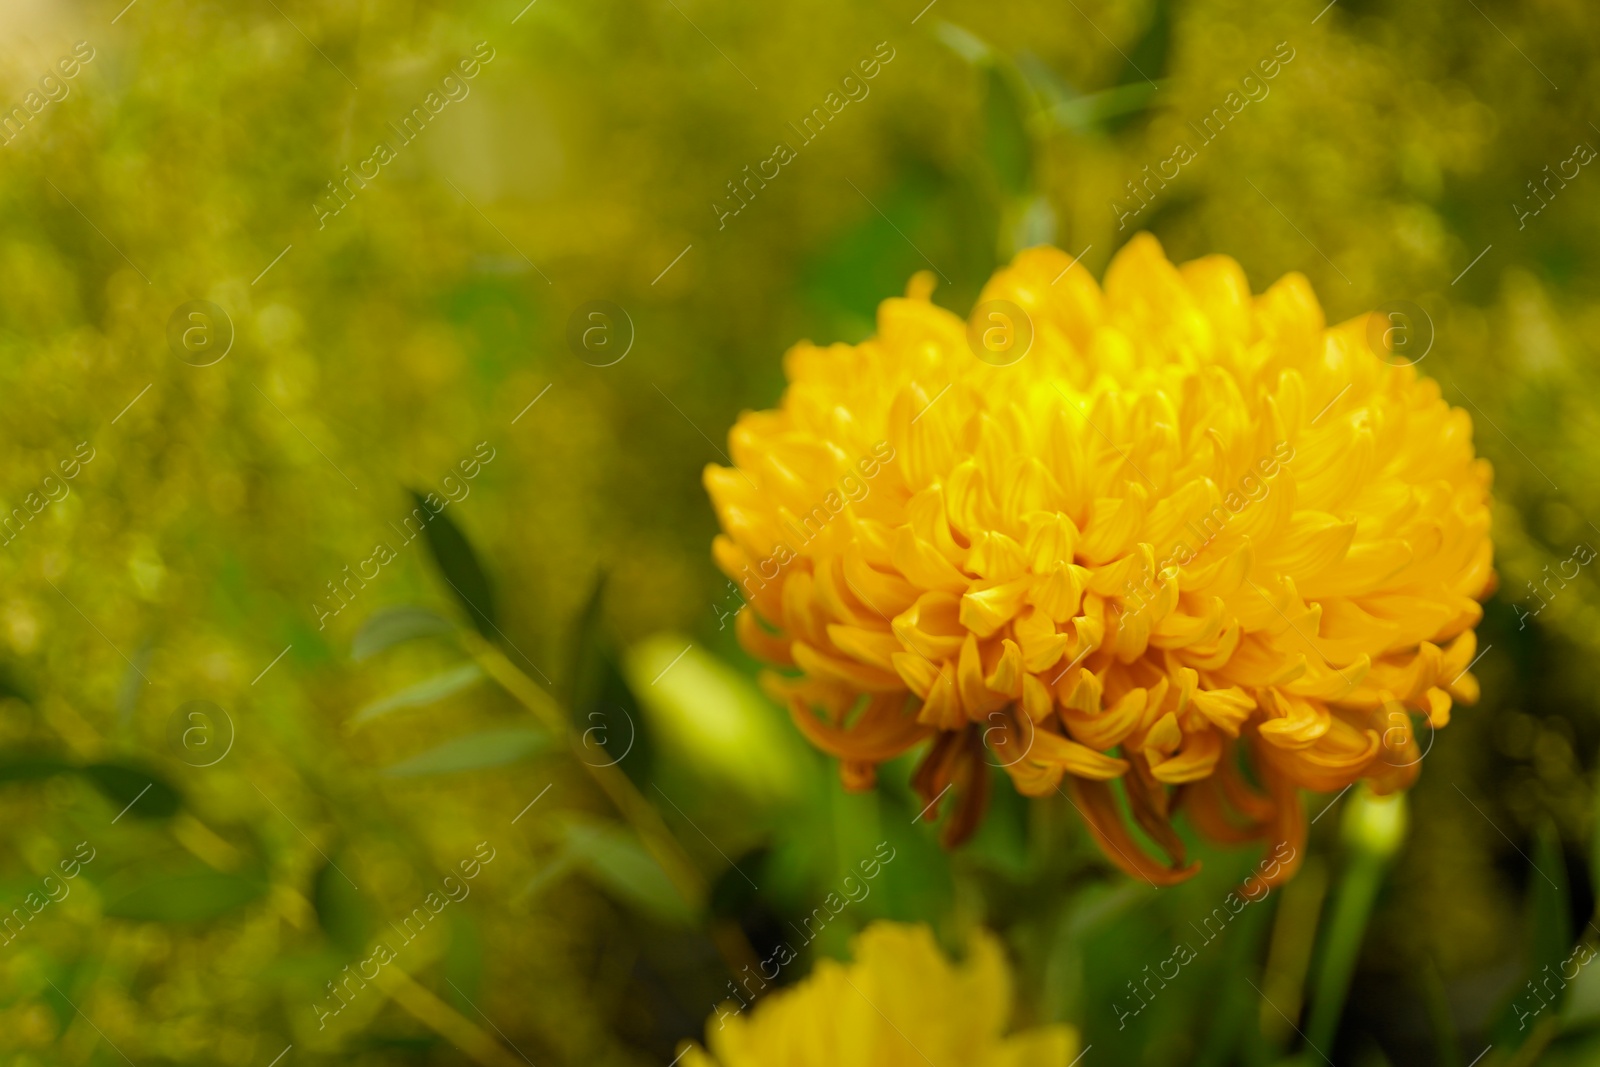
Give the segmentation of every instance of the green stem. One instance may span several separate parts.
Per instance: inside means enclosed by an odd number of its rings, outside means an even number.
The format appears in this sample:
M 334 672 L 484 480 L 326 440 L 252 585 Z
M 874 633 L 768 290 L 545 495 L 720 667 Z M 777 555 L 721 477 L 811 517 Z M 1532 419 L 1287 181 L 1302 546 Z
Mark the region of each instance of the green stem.
M 1324 1058 L 1329 1056 L 1373 905 L 1387 866 L 1385 859 L 1364 849 L 1357 849 L 1342 875 L 1318 973 L 1310 1019 L 1306 1034 L 1307 1044 Z

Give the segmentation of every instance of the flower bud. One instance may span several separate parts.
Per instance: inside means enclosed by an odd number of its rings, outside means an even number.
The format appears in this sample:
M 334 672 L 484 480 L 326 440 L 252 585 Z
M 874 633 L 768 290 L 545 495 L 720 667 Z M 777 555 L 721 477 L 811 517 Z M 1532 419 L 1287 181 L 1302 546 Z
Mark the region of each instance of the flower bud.
M 1355 788 L 1342 817 L 1341 832 L 1346 844 L 1380 858 L 1387 858 L 1397 851 L 1405 836 L 1408 820 L 1406 793 L 1399 791 L 1386 795 L 1376 794 L 1366 782 L 1360 782 Z

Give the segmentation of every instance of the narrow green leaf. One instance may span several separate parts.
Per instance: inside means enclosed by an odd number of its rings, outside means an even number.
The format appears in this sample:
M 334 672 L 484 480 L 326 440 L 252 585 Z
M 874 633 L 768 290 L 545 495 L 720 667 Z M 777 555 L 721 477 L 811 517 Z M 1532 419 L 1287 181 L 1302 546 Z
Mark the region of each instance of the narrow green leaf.
M 147 684 L 143 672 L 149 665 L 155 643 L 147 637 L 134 652 L 132 660 L 122 674 L 117 696 L 117 720 L 120 728 L 125 728 L 130 724 Z
M 943 20 L 938 20 L 935 24 L 934 32 L 939 39 L 969 63 L 976 65 L 991 61 L 995 52 L 988 43 L 964 28 Z
M 1460 1054 L 1461 1038 L 1451 1009 L 1447 987 L 1436 963 L 1430 954 L 1422 959 L 1416 978 L 1417 988 L 1421 994 L 1433 1041 L 1436 1067 L 1461 1067 L 1463 1061 Z
M 312 897 L 319 923 L 331 942 L 341 950 L 353 954 L 361 952 L 366 946 L 377 923 L 375 916 L 364 900 L 331 860 L 322 866 L 314 878 Z
M 1597 792 L 1592 802 L 1594 807 L 1591 813 L 1591 826 L 1589 848 L 1589 873 L 1592 885 L 1600 887 L 1600 791 Z
M 352 642 L 352 659 L 361 662 L 389 648 L 404 642 L 424 637 L 445 635 L 455 631 L 455 623 L 430 609 L 412 606 L 400 606 L 381 610 L 366 620 Z
M 443 699 L 474 684 L 483 677 L 483 671 L 474 663 L 466 663 L 428 678 L 363 706 L 351 717 L 350 726 L 363 724 L 398 709 L 426 705 Z
M 647 788 L 655 749 L 637 699 L 622 669 L 615 646 L 606 632 L 601 614 L 607 574 L 601 572 L 596 578 L 587 602 L 573 629 L 568 705 L 580 750 L 577 758 L 592 766 L 616 764 L 641 788 Z
M 178 791 L 158 775 L 140 767 L 114 763 L 97 763 L 84 766 L 81 773 L 120 810 L 125 809 L 130 817 L 149 819 L 167 818 L 176 813 L 182 805 L 182 798 Z
M 1488 1032 L 1496 1044 L 1510 1050 L 1540 1040 L 1534 1036 L 1539 1025 L 1553 1025 L 1544 1016 L 1556 1016 L 1564 1011 L 1569 982 L 1561 972 L 1564 964 L 1570 972 L 1573 948 L 1567 871 L 1559 835 L 1554 823 L 1547 818 L 1537 827 L 1528 858 L 1531 864 L 1527 885 L 1524 942 L 1527 961 L 1526 976 L 1512 989 L 1505 1008 Z
M 1008 58 L 980 37 L 952 23 L 940 21 L 935 28 L 935 34 L 943 43 L 980 71 L 984 81 L 984 154 L 993 168 L 1002 189 L 1009 196 L 1023 196 L 1032 186 L 1033 146 L 1027 119 L 1036 110 L 1028 82 Z
M 424 495 L 413 490 L 412 494 L 418 506 L 429 518 L 425 529 L 430 550 L 444 577 L 482 635 L 491 641 L 497 638 L 492 588 L 486 573 L 466 536 L 444 511 L 434 512 L 425 501 Z
M 1116 84 L 1153 81 L 1158 82 L 1165 76 L 1171 50 L 1172 22 L 1172 0 L 1155 0 L 1149 10 L 1149 20 L 1139 38 L 1124 54 L 1125 63 Z
M 603 687 L 604 657 L 602 622 L 603 603 L 607 574 L 603 570 L 596 575 L 585 604 L 573 628 L 572 663 L 567 699 L 575 715 L 581 716 L 596 699 L 599 691 Z
M 386 768 L 384 774 L 393 777 L 409 777 L 452 773 L 508 765 L 548 750 L 551 746 L 550 736 L 542 731 L 526 728 L 509 728 L 491 730 L 456 738 L 428 751 Z
M 514 903 L 522 903 L 540 894 L 563 878 L 578 864 L 567 843 L 561 843 L 553 854 L 546 857 L 543 863 L 514 899 Z
M 1014 77 L 1008 67 L 997 62 L 988 64 L 985 71 L 984 130 L 985 153 L 1004 191 L 1011 196 L 1022 196 L 1032 185 L 1033 147 L 1027 117 L 1032 110 L 1020 78 Z
M 193 922 L 213 919 L 242 907 L 264 896 L 268 888 L 264 880 L 208 870 L 155 878 L 108 902 L 103 913 L 109 917 L 134 920 L 169 922 Z
M 570 855 L 596 883 L 622 901 L 659 920 L 676 925 L 685 925 L 693 921 L 693 912 L 662 869 L 631 831 L 619 825 L 574 819 L 566 826 L 566 844 Z
M 1158 92 L 1156 87 L 1141 80 L 1093 93 L 1074 97 L 1055 104 L 1046 111 L 1048 117 L 1069 131 L 1080 134 L 1104 130 L 1111 120 L 1136 114 L 1150 106 Z
M 1570 917 L 1570 898 L 1565 861 L 1558 832 L 1552 821 L 1547 819 L 1541 822 L 1536 833 L 1532 858 L 1536 868 L 1529 878 L 1529 947 L 1536 970 L 1547 963 L 1553 970 L 1570 951 L 1573 941 Z

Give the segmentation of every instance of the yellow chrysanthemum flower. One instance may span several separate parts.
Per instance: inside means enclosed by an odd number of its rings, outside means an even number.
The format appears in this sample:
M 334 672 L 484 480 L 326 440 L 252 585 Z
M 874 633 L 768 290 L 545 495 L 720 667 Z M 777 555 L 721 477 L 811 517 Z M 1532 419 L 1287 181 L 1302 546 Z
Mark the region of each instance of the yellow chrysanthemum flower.
M 1002 1036 L 1012 1009 L 1011 977 L 1001 948 L 993 935 L 979 931 L 972 937 L 966 960 L 957 967 L 944 956 L 927 927 L 878 922 L 853 939 L 854 964 L 822 961 L 810 976 L 793 987 L 773 993 L 743 1013 L 733 1001 L 722 1006 L 706 1024 L 711 1055 L 696 1046 L 685 1050 L 683 1067 L 925 1067 L 928 1063 L 966 1067 L 1066 1067 L 1076 1053 L 1077 1035 L 1064 1025 L 1046 1026 L 1008 1037 Z
M 1169 819 L 1181 807 L 1208 837 L 1299 844 L 1305 831 L 1297 789 L 1336 790 L 1364 777 L 1383 790 L 1408 785 L 1421 758 L 1410 715 L 1444 726 L 1454 700 L 1475 700 L 1473 629 L 1493 583 L 1488 463 L 1474 457 L 1471 420 L 1412 366 L 1374 353 L 1372 315 L 1329 329 L 1307 280 L 1292 273 L 1255 298 L 1238 263 L 1219 255 L 1174 267 L 1144 234 L 1118 252 L 1101 287 L 1054 248 L 1028 249 L 987 284 L 971 325 L 930 303 L 931 277 L 880 305 L 877 336 L 856 346 L 798 344 L 785 359 L 790 384 L 778 410 L 744 413 L 729 435 L 735 469 L 709 467 L 704 478 L 724 528 L 713 553 L 750 602 L 737 621 L 746 648 L 793 674 L 767 678 L 807 737 L 839 758 L 848 785 L 870 787 L 876 764 L 931 738 L 915 784 L 930 804 L 954 783 L 958 799 L 945 840 L 961 840 L 982 818 L 990 762 L 1004 767 L 1025 795 L 1067 789 L 1111 860 L 1151 881 L 1172 882 L 1193 872 Z M 1123 807 L 1169 859 L 1158 863 L 1137 845 L 1124 822 Z

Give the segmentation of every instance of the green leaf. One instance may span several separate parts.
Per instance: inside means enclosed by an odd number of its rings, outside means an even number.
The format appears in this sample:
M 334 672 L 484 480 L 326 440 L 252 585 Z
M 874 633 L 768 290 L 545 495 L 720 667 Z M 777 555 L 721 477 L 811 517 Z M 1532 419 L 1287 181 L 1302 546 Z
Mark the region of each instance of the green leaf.
M 1032 108 L 1020 79 L 1014 76 L 1008 67 L 998 63 L 990 63 L 985 70 L 984 133 L 985 153 L 1004 191 L 1011 196 L 1022 196 L 1032 185 L 1033 148 L 1027 118 Z
M 331 860 L 322 866 L 314 878 L 312 889 L 313 902 L 320 924 L 332 943 L 347 953 L 355 954 L 364 950 L 376 925 L 376 919 L 364 900 Z
M 36 781 L 66 773 L 80 773 L 121 812 L 125 809 L 130 816 L 148 819 L 168 818 L 182 807 L 182 795 L 162 777 L 142 767 L 110 762 L 102 762 L 79 766 L 64 758 L 47 752 L 13 753 L 0 759 L 0 783 Z
M 522 727 L 491 730 L 456 738 L 428 751 L 386 768 L 384 774 L 393 777 L 407 777 L 453 773 L 507 765 L 548 750 L 551 746 L 551 737 L 543 731 Z
M 240 908 L 264 896 L 269 886 L 260 879 L 207 870 L 160 877 L 143 883 L 105 905 L 104 914 L 109 917 L 142 921 L 191 922 L 210 920 Z
M 1004 193 L 1014 197 L 1024 195 L 1032 185 L 1033 146 L 1027 119 L 1035 110 L 1031 88 L 1009 59 L 981 38 L 960 26 L 940 21 L 934 31 L 944 44 L 982 72 L 984 80 L 984 153 L 994 170 Z
M 1544 1014 L 1544 1000 L 1529 988 L 1529 981 L 1552 998 L 1555 1013 L 1563 1012 L 1568 989 L 1546 986 L 1551 974 L 1557 974 L 1573 950 L 1567 872 L 1558 832 L 1553 822 L 1545 818 L 1536 829 L 1531 850 L 1526 907 L 1524 941 L 1528 973 L 1512 988 L 1507 1004 L 1489 1033 L 1495 1044 L 1516 1050 L 1536 1030 L 1523 1016 Z
M 35 781 L 76 770 L 75 765 L 59 756 L 43 753 L 14 753 L 0 759 L 0 783 L 19 781 Z
M 563 843 L 551 855 L 547 857 L 521 891 L 514 899 L 514 903 L 522 903 L 536 896 L 559 881 L 577 865 L 577 860 L 567 845 Z
M 428 678 L 363 706 L 351 717 L 350 726 L 359 725 L 401 708 L 426 705 L 443 699 L 474 684 L 483 677 L 483 671 L 474 663 L 467 663 Z
M 430 518 L 425 528 L 430 549 L 442 575 L 472 619 L 474 625 L 485 638 L 494 641 L 497 635 L 492 589 L 486 573 L 465 535 L 443 511 L 434 512 L 426 503 L 423 495 L 413 490 L 412 494 L 418 505 Z
M 1138 113 L 1149 107 L 1157 94 L 1157 88 L 1141 80 L 1093 93 L 1074 97 L 1055 104 L 1045 112 L 1048 117 L 1069 131 L 1082 134 L 1106 129 L 1111 120 Z
M 393 646 L 415 639 L 452 633 L 456 628 L 452 621 L 426 607 L 402 606 L 380 610 L 365 621 L 353 640 L 351 656 L 354 661 L 361 662 Z
M 574 627 L 571 675 L 567 696 L 568 702 L 575 715 L 580 717 L 596 700 L 603 685 L 605 650 L 603 646 L 602 613 L 607 574 L 603 570 L 596 575 L 587 599 Z
M 607 575 L 602 571 L 595 579 L 588 601 L 574 626 L 568 704 L 580 750 L 579 759 L 591 765 L 617 764 L 640 788 L 647 788 L 655 750 L 638 702 L 622 670 L 616 650 L 605 630 L 601 613 Z
M 137 649 L 122 676 L 118 691 L 117 704 L 117 720 L 120 727 L 125 727 L 130 723 L 147 683 L 142 671 L 148 666 L 154 650 L 154 642 L 146 637 Z
M 575 819 L 566 825 L 566 846 L 573 860 L 602 888 L 610 892 L 620 900 L 661 921 L 676 925 L 685 925 L 693 922 L 693 912 L 656 861 L 644 848 L 633 832 L 619 825 Z
M 1116 83 L 1125 84 L 1138 80 L 1147 84 L 1151 81 L 1159 82 L 1165 74 L 1171 49 L 1172 11 L 1172 0 L 1155 0 L 1150 9 L 1150 19 L 1139 38 L 1124 54 L 1125 64 Z
M 1536 976 L 1539 967 L 1548 963 L 1553 969 L 1568 955 L 1573 942 L 1566 868 L 1558 831 L 1552 821 L 1546 819 L 1539 824 L 1532 856 L 1536 868 L 1529 880 L 1529 948 L 1532 953 Z
M 182 805 L 182 797 L 176 789 L 154 773 L 140 767 L 114 763 L 93 763 L 81 768 L 84 776 L 121 811 L 125 809 L 130 816 L 146 819 L 167 818 L 176 813 Z
M 994 51 L 988 43 L 964 28 L 943 20 L 938 20 L 935 25 L 934 32 L 939 39 L 969 63 L 976 65 L 990 62 L 994 56 Z
M 1600 791 L 1597 792 L 1592 802 L 1595 806 L 1591 814 L 1591 827 L 1589 866 L 1589 873 L 1592 885 L 1600 887 Z

